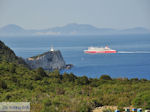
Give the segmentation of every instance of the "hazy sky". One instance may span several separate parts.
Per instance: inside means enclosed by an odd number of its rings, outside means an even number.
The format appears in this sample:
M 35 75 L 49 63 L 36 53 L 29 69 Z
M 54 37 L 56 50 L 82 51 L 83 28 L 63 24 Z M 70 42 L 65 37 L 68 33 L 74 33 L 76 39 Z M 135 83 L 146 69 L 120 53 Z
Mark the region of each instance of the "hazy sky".
M 0 0 L 0 27 L 1 27 L 8 24 L 16 24 L 22 26 L 23 28 L 30 29 L 39 29 L 48 28 L 56 26 L 62 26 L 69 23 L 89 24 L 102 28 L 111 28 L 122 29 L 126 28 L 139 27 L 137 26 L 148 28 L 150 29 L 150 0 Z

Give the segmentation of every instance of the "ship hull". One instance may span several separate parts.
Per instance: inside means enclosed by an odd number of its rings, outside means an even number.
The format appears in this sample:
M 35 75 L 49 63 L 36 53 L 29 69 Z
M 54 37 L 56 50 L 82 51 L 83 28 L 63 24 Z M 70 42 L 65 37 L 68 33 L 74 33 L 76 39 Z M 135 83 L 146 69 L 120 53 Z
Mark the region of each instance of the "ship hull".
M 83 52 L 88 53 L 93 53 L 91 54 L 100 53 L 116 53 L 118 52 L 114 50 L 110 51 L 90 51 L 86 50 Z

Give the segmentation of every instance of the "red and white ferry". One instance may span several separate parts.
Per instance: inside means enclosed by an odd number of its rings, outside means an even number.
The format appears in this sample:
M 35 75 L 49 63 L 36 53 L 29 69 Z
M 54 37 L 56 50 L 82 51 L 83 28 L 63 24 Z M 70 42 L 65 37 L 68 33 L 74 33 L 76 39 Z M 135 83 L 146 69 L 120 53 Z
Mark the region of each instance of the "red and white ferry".
M 110 47 L 106 46 L 104 47 L 88 47 L 88 50 L 84 50 L 84 53 L 117 53 L 117 51 L 109 48 Z

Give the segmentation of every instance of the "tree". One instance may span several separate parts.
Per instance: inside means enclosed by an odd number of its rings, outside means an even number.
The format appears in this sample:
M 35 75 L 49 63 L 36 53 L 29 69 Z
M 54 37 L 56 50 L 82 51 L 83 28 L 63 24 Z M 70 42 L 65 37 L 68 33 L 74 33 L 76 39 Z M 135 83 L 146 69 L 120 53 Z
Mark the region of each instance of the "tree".
M 38 75 L 44 77 L 48 76 L 47 75 L 42 67 L 39 67 L 36 72 L 37 74 Z
M 59 70 L 55 69 L 54 71 L 49 74 L 50 77 L 57 78 L 61 80 L 62 78 L 62 74 L 61 76 Z
M 64 73 L 63 75 L 63 79 L 66 83 L 66 81 L 70 82 L 74 82 L 76 78 L 77 80 L 77 78 L 74 74 L 70 73 L 71 74 Z
M 78 77 L 76 80 L 77 85 L 78 84 L 85 85 L 89 84 L 89 81 L 87 77 L 85 76 L 81 76 L 83 77 Z
M 7 84 L 4 80 L 0 80 L 0 88 L 5 89 L 7 89 Z
M 101 75 L 100 80 L 112 80 L 112 78 L 108 75 Z

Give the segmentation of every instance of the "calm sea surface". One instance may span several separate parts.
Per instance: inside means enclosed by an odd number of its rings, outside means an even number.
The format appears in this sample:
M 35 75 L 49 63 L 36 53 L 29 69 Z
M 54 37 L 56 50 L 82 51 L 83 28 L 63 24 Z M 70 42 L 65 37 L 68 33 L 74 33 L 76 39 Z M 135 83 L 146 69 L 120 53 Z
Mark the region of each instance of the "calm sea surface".
M 95 77 L 99 78 L 102 74 L 107 74 L 114 78 L 119 77 L 123 77 L 134 78 L 136 77 L 141 78 L 145 78 L 150 79 L 150 34 L 146 34 L 148 35 L 121 35 L 93 36 L 52 36 L 24 37 L 0 37 L 0 40 L 4 41 L 9 47 L 15 51 L 16 55 L 25 58 L 29 57 L 48 51 L 53 44 L 54 49 L 58 49 L 61 50 L 63 56 L 65 61 L 69 64 L 73 64 L 74 66 L 71 70 L 67 70 L 67 72 L 72 72 L 76 75 L 80 76 L 85 75 L 89 77 Z M 86 47 L 94 46 L 105 47 L 103 46 L 108 45 L 109 47 L 118 51 L 118 53 L 114 54 L 86 54 L 82 51 L 88 48 Z

